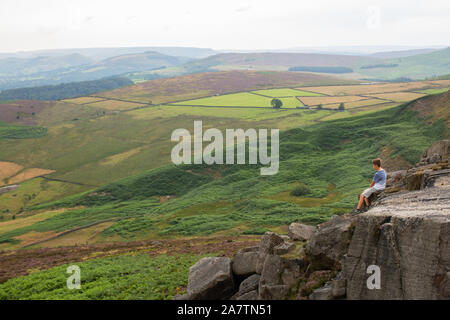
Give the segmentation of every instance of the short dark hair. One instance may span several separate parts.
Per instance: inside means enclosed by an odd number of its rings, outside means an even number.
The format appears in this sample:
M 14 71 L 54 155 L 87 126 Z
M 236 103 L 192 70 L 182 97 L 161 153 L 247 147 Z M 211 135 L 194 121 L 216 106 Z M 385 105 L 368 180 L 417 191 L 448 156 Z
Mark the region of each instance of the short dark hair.
M 378 167 L 381 167 L 381 162 L 382 162 L 380 158 L 377 158 L 372 160 L 372 164 Z

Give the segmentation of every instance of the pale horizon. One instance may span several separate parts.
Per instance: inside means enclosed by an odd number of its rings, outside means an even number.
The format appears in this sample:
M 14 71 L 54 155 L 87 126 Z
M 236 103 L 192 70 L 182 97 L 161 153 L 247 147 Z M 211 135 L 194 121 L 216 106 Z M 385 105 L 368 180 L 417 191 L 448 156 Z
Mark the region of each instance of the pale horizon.
M 98 0 L 72 2 L 65 0 L 22 1 L 3 0 L 0 4 L 0 52 L 7 53 L 26 51 L 61 49 L 127 47 L 186 47 L 209 48 L 217 51 L 276 50 L 295 48 L 352 46 L 407 46 L 424 48 L 445 47 L 449 46 L 446 34 L 450 34 L 450 5 L 448 1 L 437 0 L 429 2 L 415 1 L 364 1 L 355 2 L 346 0 L 342 1 L 318 0 L 313 3 L 298 1 L 278 1 L 275 5 L 272 1 L 260 0 L 250 0 L 221 2 L 202 0 L 188 2 L 173 0 L 155 3 L 132 0 L 121 2 Z

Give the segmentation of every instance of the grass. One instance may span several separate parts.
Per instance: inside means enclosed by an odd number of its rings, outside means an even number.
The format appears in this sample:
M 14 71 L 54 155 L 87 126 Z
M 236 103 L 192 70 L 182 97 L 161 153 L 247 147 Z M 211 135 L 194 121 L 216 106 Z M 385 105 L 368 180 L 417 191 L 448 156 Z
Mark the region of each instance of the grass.
M 280 138 L 280 169 L 278 174 L 273 176 L 260 176 L 258 165 L 240 165 L 232 166 L 218 165 L 208 166 L 204 165 L 167 166 L 112 183 L 91 192 L 69 198 L 47 206 L 47 208 L 84 205 L 88 207 L 67 211 L 33 225 L 1 234 L 0 242 L 13 241 L 15 237 L 30 232 L 62 231 L 107 219 L 115 219 L 115 223 L 103 231 L 104 237 L 118 237 L 122 239 L 139 239 L 151 237 L 164 237 L 237 233 L 235 227 L 244 225 L 251 230 L 268 229 L 296 221 L 314 224 L 324 221 L 332 215 L 347 212 L 353 205 L 357 194 L 369 183 L 373 173 L 370 166 L 370 160 L 378 156 L 385 145 L 390 145 L 392 158 L 398 157 L 410 163 L 416 163 L 424 149 L 436 140 L 444 137 L 445 126 L 442 120 L 426 125 L 406 105 L 382 111 L 354 117 L 321 123 L 302 129 L 298 128 L 282 132 Z M 304 185 L 310 190 L 309 194 L 297 197 L 288 194 L 299 185 Z M 159 196 L 176 195 L 166 203 L 160 203 Z M 335 190 L 330 189 L 331 184 L 335 185 Z
M 312 92 L 288 88 L 281 88 L 279 89 L 275 89 L 261 90 L 253 91 L 251 92 L 271 97 L 289 97 L 304 96 L 302 97 L 309 96 L 320 96 L 323 94 Z
M 230 94 L 211 97 L 201 99 L 189 100 L 175 103 L 173 104 L 188 105 L 214 106 L 243 106 L 266 107 L 270 107 L 271 98 L 253 94 L 246 92 L 242 92 L 240 93 Z
M 449 90 L 450 90 L 450 89 L 448 86 L 447 88 L 443 88 L 433 89 L 420 90 L 419 92 L 427 94 L 438 94 L 443 93 Z
M 67 279 L 71 274 L 66 273 L 69 264 L 56 267 L 43 271 L 12 279 L 0 285 L 0 300 L 39 300 L 43 299 L 62 300 L 171 300 L 176 294 L 184 293 L 187 284 L 189 267 L 205 255 L 190 255 L 184 254 L 167 256 L 163 255 L 152 257 L 142 254 L 136 255 L 125 255 L 91 260 L 83 262 L 75 262 L 69 265 L 76 265 L 80 267 L 81 289 L 69 290 L 66 285 Z
M 47 133 L 47 129 L 42 127 L 36 126 L 31 126 L 11 124 L 0 122 L 0 140 L 5 139 L 22 139 L 37 138 L 44 137 Z
M 19 188 L 17 189 L 0 195 L 0 209 L 0 217 L 5 210 L 12 214 L 20 212 L 31 206 L 50 202 L 72 194 L 81 192 L 86 190 L 86 187 L 57 181 L 49 181 L 42 178 L 37 178 L 21 183 Z

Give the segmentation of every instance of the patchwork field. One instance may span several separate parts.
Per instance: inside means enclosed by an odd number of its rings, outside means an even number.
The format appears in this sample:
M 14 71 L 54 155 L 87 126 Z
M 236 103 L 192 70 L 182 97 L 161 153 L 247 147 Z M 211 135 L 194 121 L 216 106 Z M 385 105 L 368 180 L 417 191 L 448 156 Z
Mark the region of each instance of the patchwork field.
M 428 89 L 434 89 L 446 87 L 450 86 L 450 80 L 438 80 L 434 81 L 422 81 L 398 83 L 379 83 L 371 84 L 349 85 L 310 87 L 299 87 L 298 90 L 307 90 L 333 96 L 342 95 L 366 95 L 376 93 L 403 92 L 401 91 L 414 91 Z
M 391 93 L 386 93 L 372 94 L 369 96 L 375 97 L 381 99 L 393 101 L 398 102 L 404 102 L 414 100 L 418 98 L 422 97 L 426 94 L 417 93 L 413 92 L 393 92 Z
M 297 73 L 230 71 L 188 75 L 171 79 L 161 79 L 90 96 L 48 103 L 28 101 L 1 104 L 0 108 L 22 108 L 29 111 L 36 110 L 32 123 L 45 127 L 45 136 L 31 127 L 8 127 L 8 134 L 14 131 L 15 136 L 31 137 L 37 133 L 36 139 L 0 140 L 1 156 L 0 161 L 11 162 L 25 168 L 50 168 L 56 171 L 34 172 L 28 171 L 7 182 L 2 178 L 3 183 L 18 183 L 22 186 L 14 192 L 15 197 L 11 198 L 11 192 L 0 195 L 0 206 L 9 211 L 9 216 L 37 203 L 57 199 L 58 188 L 63 196 L 82 191 L 134 174 L 166 164 L 170 162 L 170 133 L 178 127 L 190 128 L 194 120 L 202 119 L 211 126 L 219 128 L 236 127 L 248 128 L 275 127 L 285 130 L 296 127 L 307 126 L 317 122 L 355 116 L 393 107 L 404 101 L 424 95 L 416 90 L 441 90 L 449 87 L 449 80 L 361 85 L 346 85 L 339 81 L 336 86 L 314 86 L 314 83 L 330 81 L 328 77 Z M 169 103 L 159 105 L 134 102 L 141 93 Z M 272 108 L 270 102 L 275 96 L 283 102 L 283 107 L 278 110 Z M 28 180 L 45 173 L 57 181 Z M 133 99 L 117 98 L 118 90 Z M 8 116 L 10 122 L 24 121 L 25 117 L 18 119 Z M 198 96 L 199 98 L 180 101 L 180 97 Z M 337 111 L 340 103 L 344 103 L 346 111 Z M 246 88 L 253 89 L 264 86 L 265 89 L 241 91 Z M 296 87 L 302 81 L 308 87 Z M 219 94 L 225 91 L 240 91 L 235 93 Z M 187 92 L 186 86 L 194 88 L 192 92 Z M 317 110 L 318 104 L 322 104 L 324 110 Z M 309 110 L 301 109 L 308 104 Z M 276 84 L 290 85 L 282 87 Z
M 214 72 L 198 73 L 163 79 L 158 79 L 141 83 L 131 86 L 106 92 L 98 93 L 94 96 L 109 98 L 113 98 L 136 102 L 159 104 L 188 100 L 220 94 L 223 94 L 287 87 L 291 88 L 306 85 L 312 86 L 317 85 L 328 85 L 355 83 L 355 81 L 344 80 L 329 76 L 311 74 L 307 73 L 282 72 L 268 71 L 225 71 L 223 72 Z
M 38 168 L 29 168 L 20 172 L 13 176 L 7 177 L 3 179 L 5 185 L 8 184 L 15 184 L 23 182 L 32 179 L 36 177 L 47 175 L 52 173 L 56 171 L 52 170 Z M 2 184 L 0 181 L 0 186 L 2 186 Z
M 271 107 L 271 98 L 258 95 L 247 92 L 223 95 L 214 97 L 210 97 L 201 99 L 190 100 L 174 103 L 174 105 L 180 105 L 203 106 L 221 106 L 225 107 L 229 106 L 236 107 L 246 106 L 251 107 Z

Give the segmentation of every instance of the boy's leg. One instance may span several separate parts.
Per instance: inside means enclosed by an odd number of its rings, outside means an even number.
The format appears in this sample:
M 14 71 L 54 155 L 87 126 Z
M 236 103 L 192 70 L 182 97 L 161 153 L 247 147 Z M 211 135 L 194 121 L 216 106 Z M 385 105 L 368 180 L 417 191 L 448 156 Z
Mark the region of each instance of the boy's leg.
M 364 195 L 362 194 L 361 193 L 360 198 L 357 206 L 357 210 L 360 210 L 365 199 Z
M 369 207 L 369 198 L 365 197 L 364 196 L 364 200 L 365 202 L 367 207 Z

